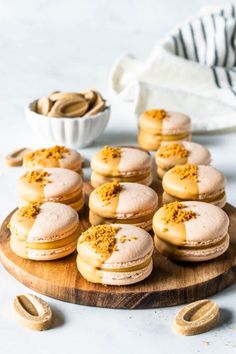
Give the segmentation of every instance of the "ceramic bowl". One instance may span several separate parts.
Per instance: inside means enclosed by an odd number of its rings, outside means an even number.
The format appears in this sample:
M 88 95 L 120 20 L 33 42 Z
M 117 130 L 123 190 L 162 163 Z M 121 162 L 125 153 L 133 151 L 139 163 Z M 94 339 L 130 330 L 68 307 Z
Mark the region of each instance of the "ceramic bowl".
M 108 123 L 110 115 L 110 107 L 109 105 L 101 112 L 92 116 L 75 118 L 66 118 L 62 117 L 58 118 L 54 117 L 49 117 L 35 112 L 37 100 L 35 100 L 28 105 L 25 110 L 25 114 L 28 122 L 32 129 L 39 138 L 49 145 L 62 145 L 74 149 L 83 148 L 91 145 L 104 131 Z

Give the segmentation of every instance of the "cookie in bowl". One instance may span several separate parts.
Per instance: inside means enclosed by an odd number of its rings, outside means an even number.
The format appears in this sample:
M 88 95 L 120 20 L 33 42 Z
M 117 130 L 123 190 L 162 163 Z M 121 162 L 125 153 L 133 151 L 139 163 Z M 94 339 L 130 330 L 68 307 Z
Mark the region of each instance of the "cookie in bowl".
M 91 185 L 95 188 L 102 184 L 109 182 L 115 181 L 122 182 L 133 182 L 140 183 L 146 185 L 150 185 L 152 181 L 152 158 L 149 152 L 139 148 L 134 147 L 118 146 L 106 146 L 99 151 L 92 157 L 91 162 L 91 167 L 92 171 L 91 176 Z
M 167 111 L 163 109 L 152 109 L 154 110 L 149 110 L 142 113 L 139 119 L 139 125 L 138 142 L 141 147 L 148 150 L 157 150 L 163 141 L 171 142 L 176 141 L 190 140 L 191 120 L 188 116 L 182 113 Z
M 20 201 L 20 206 L 35 202 L 41 203 L 48 202 L 56 202 L 65 204 L 70 206 L 78 212 L 81 210 L 84 204 L 83 190 L 83 181 L 79 174 L 69 169 L 57 168 L 47 168 L 43 169 L 37 169 L 28 171 L 21 176 L 18 182 L 17 188 Z
M 78 253 L 77 260 L 77 267 L 82 276 L 87 280 L 94 283 L 98 283 L 106 285 L 114 285 L 118 286 L 125 285 L 130 285 L 141 281 L 148 277 L 151 273 L 153 268 L 152 256 L 153 250 L 153 241 L 149 233 L 144 230 L 132 225 L 110 224 L 112 225 L 104 225 L 92 226 L 81 235 L 78 241 L 77 249 Z
M 24 156 L 23 161 L 23 167 L 28 170 L 46 168 L 65 168 L 76 172 L 82 175 L 82 166 L 83 160 L 81 155 L 76 151 L 68 148 L 64 146 L 59 146 L 57 145 L 52 147 L 35 150 L 30 152 Z
M 120 182 L 115 181 L 101 185 L 91 192 L 89 199 L 89 221 L 93 225 L 117 223 L 122 224 L 131 224 L 142 228 L 148 231 L 152 229 L 152 218 L 158 207 L 158 197 L 155 191 L 149 187 L 141 184 L 135 183 Z

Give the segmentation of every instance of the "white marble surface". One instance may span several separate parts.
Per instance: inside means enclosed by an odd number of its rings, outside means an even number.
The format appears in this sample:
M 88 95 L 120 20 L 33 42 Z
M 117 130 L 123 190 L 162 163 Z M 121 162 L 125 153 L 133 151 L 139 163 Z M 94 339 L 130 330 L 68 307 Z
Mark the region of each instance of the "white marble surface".
M 142 0 L 117 1 L 101 0 L 39 0 L 29 1 L 0 0 L 0 7 L 0 147 L 1 168 L 0 173 L 0 215 L 1 221 L 9 211 L 15 207 L 17 198 L 15 187 L 17 178 L 23 170 L 19 168 L 11 169 L 2 166 L 3 157 L 6 153 L 19 146 L 39 146 L 40 142 L 33 137 L 25 121 L 23 110 L 25 104 L 35 98 L 56 89 L 71 90 L 89 87 L 96 87 L 106 93 L 107 74 L 112 62 L 120 53 L 128 51 L 142 57 L 147 55 L 153 44 L 175 24 L 196 11 L 203 4 L 216 4 L 218 1 L 192 0 Z M 114 310 L 85 307 L 64 303 L 51 299 L 46 299 L 52 306 L 56 316 L 56 325 L 52 330 L 40 333 L 32 332 L 18 326 L 13 318 L 11 308 L 12 299 L 16 294 L 30 291 L 13 279 L 0 265 L 0 353 L 8 354 L 39 354 L 62 354 L 74 351 L 88 354 L 93 353 L 101 354 L 188 353 L 236 353 L 236 312 L 235 297 L 236 285 L 213 297 L 222 308 L 222 321 L 214 331 L 194 337 L 182 337 L 174 333 L 171 328 L 171 323 L 178 307 L 153 310 Z M 193 139 L 203 143 L 210 147 L 213 157 L 213 164 L 224 172 L 228 179 L 228 200 L 236 206 L 236 170 L 235 165 L 236 133 L 216 136 L 198 136 Z M 116 106 L 113 110 L 112 118 L 106 132 L 93 147 L 81 151 L 83 155 L 89 158 L 94 150 L 106 143 L 135 143 L 136 123 L 130 114 Z

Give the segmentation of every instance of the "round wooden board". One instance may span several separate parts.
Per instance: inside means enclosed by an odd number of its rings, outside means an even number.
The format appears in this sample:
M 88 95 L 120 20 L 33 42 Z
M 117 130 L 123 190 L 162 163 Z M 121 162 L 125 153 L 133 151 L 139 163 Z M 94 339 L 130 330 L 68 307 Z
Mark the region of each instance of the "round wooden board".
M 1 241 L 0 254 L 1 262 L 8 272 L 25 285 L 30 288 L 44 295 L 65 301 L 85 305 L 112 308 L 124 308 L 129 309 L 140 308 L 154 308 L 177 305 L 208 297 L 222 290 L 236 281 L 236 209 L 227 203 L 225 210 L 230 218 L 230 228 L 231 244 L 228 251 L 220 257 L 212 261 L 195 264 L 190 264 L 174 262 L 161 255 L 156 252 L 153 257 L 154 259 L 154 269 L 150 277 L 142 282 L 134 285 L 118 287 L 110 286 L 106 286 L 90 283 L 83 279 L 77 270 L 75 261 L 76 257 L 75 253 L 63 259 L 45 262 L 38 262 L 22 259 L 13 253 L 9 246 L 9 231 L 7 227 L 12 213 L 6 218 L 2 225 L 0 233 L 0 243 Z M 88 228 L 89 224 L 88 219 L 88 209 L 86 206 L 81 214 L 81 221 L 84 229 Z M 86 182 L 84 188 L 87 198 L 91 190 L 91 186 Z M 152 187 L 160 192 L 157 185 Z

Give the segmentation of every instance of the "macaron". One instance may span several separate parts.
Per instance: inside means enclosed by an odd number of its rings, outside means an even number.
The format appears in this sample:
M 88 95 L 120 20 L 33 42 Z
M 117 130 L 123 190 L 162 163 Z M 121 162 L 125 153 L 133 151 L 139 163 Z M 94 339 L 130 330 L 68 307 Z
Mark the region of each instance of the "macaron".
M 163 177 L 162 184 L 164 190 L 163 197 L 163 203 L 165 204 L 177 200 L 181 201 L 190 200 L 197 200 L 213 204 L 222 208 L 223 208 L 226 202 L 226 192 L 225 194 L 226 179 L 224 175 L 219 171 L 211 166 L 186 164 L 187 165 L 178 165 L 169 170 Z
M 92 167 L 91 182 L 92 186 L 96 188 L 100 185 L 106 183 L 113 181 L 124 182 L 133 182 L 140 183 L 146 185 L 150 185 L 152 181 L 152 158 L 149 152 L 142 149 L 141 148 L 120 146 L 122 147 L 105 146 L 102 150 L 98 151 L 91 159 L 91 169 Z
M 26 205 L 30 202 L 37 202 L 42 203 L 51 201 L 66 204 L 72 207 L 77 211 L 81 210 L 84 204 L 83 191 L 82 193 L 83 184 L 82 179 L 79 174 L 71 170 L 60 168 L 47 168 L 43 169 L 31 170 L 22 175 L 19 180 L 17 188 L 20 199 L 20 206 Z
M 107 183 L 98 187 L 90 194 L 89 201 L 89 206 L 90 210 L 89 217 L 90 223 L 93 225 L 117 223 L 120 224 L 131 224 L 142 228 L 148 231 L 152 229 L 152 218 L 158 206 L 158 197 L 155 191 L 149 187 L 138 183 L 128 183 L 124 182 L 120 183 L 116 181 L 114 182 Z
M 154 241 L 156 249 L 162 254 L 172 259 L 183 261 L 187 261 L 194 262 L 211 260 L 223 254 L 229 248 L 229 236 L 228 231 L 229 223 L 229 219 L 226 213 L 218 207 L 207 203 L 195 201 L 189 201 L 187 202 L 175 202 L 165 205 L 156 212 L 153 219 Z
M 49 148 L 45 148 L 33 151 L 25 155 L 23 161 L 23 167 L 28 170 L 42 168 L 64 168 L 72 170 L 82 175 L 82 162 L 83 164 L 82 156 L 76 151 L 63 146 L 54 146 Z
M 167 111 L 163 109 L 152 109 L 142 113 L 139 120 L 139 127 L 138 142 L 141 147 L 148 150 L 157 150 L 159 147 L 162 141 L 172 142 L 175 141 L 190 140 L 191 120 L 187 115 L 181 113 L 175 112 Z
M 11 234 L 10 239 L 10 246 L 13 252 L 19 256 L 26 259 L 45 261 L 58 259 L 67 256 L 76 250 L 77 240 L 80 234 L 80 226 L 78 214 L 74 209 L 69 206 L 63 204 L 51 202 L 47 202 L 43 204 L 32 203 L 17 210 L 12 216 L 10 222 L 10 230 Z
M 77 252 L 78 250 L 77 263 L 78 269 L 82 276 L 87 280 L 94 283 L 99 283 L 107 285 L 130 285 L 141 281 L 148 277 L 152 271 L 153 267 L 152 257 L 153 249 L 153 241 L 151 236 L 144 230 L 132 225 L 112 224 L 110 225 L 104 225 L 92 226 L 81 235 L 78 241 Z
M 164 175 L 168 170 L 177 165 L 189 164 L 202 165 L 209 165 L 211 161 L 211 155 L 208 149 L 203 146 L 203 145 L 191 142 L 185 141 L 181 141 L 183 142 L 162 143 L 155 155 L 155 158 L 157 166 L 157 173 L 159 178 L 163 178 Z

